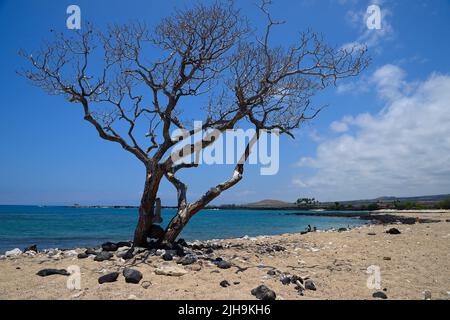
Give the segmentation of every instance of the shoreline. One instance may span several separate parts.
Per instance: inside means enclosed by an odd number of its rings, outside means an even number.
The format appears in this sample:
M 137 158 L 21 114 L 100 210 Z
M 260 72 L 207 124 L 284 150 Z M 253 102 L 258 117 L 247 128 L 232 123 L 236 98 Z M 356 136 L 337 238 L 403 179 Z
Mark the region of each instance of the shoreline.
M 176 264 L 183 258 L 175 256 L 168 262 L 161 255 L 162 251 L 152 254 L 145 252 L 138 253 L 131 259 L 127 260 L 117 257 L 118 252 L 113 250 L 111 259 L 99 262 L 90 257 L 79 259 L 78 255 L 86 250 L 78 249 L 61 252 L 38 253 L 34 255 L 25 254 L 0 260 L 0 298 L 5 299 L 254 299 L 250 291 L 262 284 L 275 291 L 278 299 L 375 299 L 371 296 L 375 291 L 383 291 L 389 299 L 423 299 L 425 290 L 430 291 L 433 299 L 450 299 L 450 252 L 450 211 L 422 213 L 421 219 L 439 220 L 439 222 L 406 224 L 401 223 L 389 224 L 376 223 L 357 227 L 350 230 L 310 232 L 302 235 L 298 233 L 272 236 L 247 237 L 235 239 L 196 241 L 184 250 L 197 258 L 192 263 Z M 59 275 L 40 277 L 35 274 L 45 268 L 67 269 L 71 265 L 79 265 L 81 272 L 81 290 L 69 290 L 66 285 L 67 276 Z M 367 289 L 367 268 L 375 264 L 381 268 L 382 288 L 378 290 Z M 315 284 L 316 290 L 303 290 L 301 296 L 296 284 L 283 284 L 288 277 L 292 280 L 294 276 L 302 278 L 303 282 L 310 280 Z M 126 283 L 122 273 L 125 268 L 132 268 L 140 272 L 143 278 L 138 284 Z M 116 282 L 99 284 L 98 278 L 111 272 L 120 272 Z M 417 211 L 405 213 L 389 212 L 400 220 L 406 218 L 416 220 Z M 161 275 L 161 269 L 170 268 L 183 274 L 179 276 Z M 397 235 L 384 233 L 391 228 L 397 228 L 401 233 Z M 227 268 L 218 267 L 219 258 L 231 265 Z

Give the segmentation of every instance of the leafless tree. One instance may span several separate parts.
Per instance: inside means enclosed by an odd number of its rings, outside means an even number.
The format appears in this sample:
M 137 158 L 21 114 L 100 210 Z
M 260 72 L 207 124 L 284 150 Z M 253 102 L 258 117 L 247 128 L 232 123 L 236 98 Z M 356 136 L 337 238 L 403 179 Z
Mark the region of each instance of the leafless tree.
M 52 95 L 64 95 L 70 102 L 82 105 L 85 120 L 92 124 L 102 139 L 117 143 L 143 163 L 146 170 L 145 184 L 139 211 L 139 217 L 134 237 L 134 246 L 145 246 L 150 236 L 165 242 L 173 242 L 191 218 L 224 191 L 236 185 L 243 177 L 245 163 L 251 151 L 252 144 L 260 138 L 258 133 L 247 145 L 230 179 L 213 187 L 192 203 L 187 201 L 187 185 L 176 174 L 181 170 L 197 167 L 198 163 L 177 163 L 171 155 L 175 147 L 180 141 L 170 136 L 175 128 L 188 130 L 192 135 L 196 131 L 186 124 L 181 107 L 193 98 L 206 95 L 209 100 L 204 111 L 203 130 L 214 129 L 220 132 L 237 128 L 246 122 L 256 129 L 276 129 L 282 134 L 293 136 L 292 131 L 317 115 L 320 109 L 311 108 L 310 100 L 318 91 L 335 84 L 338 79 L 357 76 L 369 63 L 365 48 L 344 49 L 327 46 L 319 35 L 310 31 L 301 33 L 295 45 L 286 48 L 271 46 L 271 31 L 280 22 L 274 21 L 268 11 L 269 1 L 265 0 L 258 6 L 267 19 L 267 27 L 258 35 L 231 2 L 220 2 L 206 5 L 198 4 L 176 12 L 151 29 L 140 23 L 113 25 L 102 31 L 97 31 L 89 24 L 78 32 L 55 33 L 55 39 L 33 55 L 22 53 L 31 63 L 32 67 L 21 72 L 26 78 Z M 158 225 L 160 221 L 155 213 L 159 186 L 165 178 L 177 189 L 178 211 L 164 231 Z M 211 145 L 214 140 L 207 136 L 202 141 L 190 144 L 186 156 L 194 152 L 196 145 L 203 149 Z

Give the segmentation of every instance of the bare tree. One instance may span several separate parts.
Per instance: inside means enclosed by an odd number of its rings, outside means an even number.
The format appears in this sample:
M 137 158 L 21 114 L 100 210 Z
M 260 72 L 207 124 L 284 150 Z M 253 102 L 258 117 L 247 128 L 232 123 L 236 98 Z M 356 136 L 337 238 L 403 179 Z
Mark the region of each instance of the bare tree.
M 300 127 L 302 123 L 315 117 L 320 109 L 311 108 L 310 101 L 317 92 L 335 84 L 337 80 L 358 75 L 369 64 L 365 48 L 340 49 L 326 45 L 321 36 L 309 31 L 300 34 L 297 44 L 287 48 L 270 46 L 271 31 L 279 22 L 273 20 L 267 9 L 270 1 L 265 0 L 258 6 L 267 19 L 267 26 L 259 37 L 231 2 L 218 2 L 211 5 L 200 4 L 176 12 L 151 29 L 142 24 L 113 25 L 102 31 L 96 31 L 88 23 L 81 32 L 57 33 L 53 42 L 47 44 L 35 55 L 23 54 L 32 64 L 31 69 L 20 72 L 35 85 L 54 95 L 64 95 L 70 102 L 82 105 L 85 120 L 92 124 L 101 138 L 119 144 L 143 163 L 146 170 L 145 184 L 139 209 L 139 217 L 134 237 L 134 246 L 146 246 L 149 236 L 165 242 L 173 242 L 191 218 L 224 191 L 236 185 L 243 177 L 245 163 L 255 142 L 260 138 L 258 132 L 247 145 L 230 179 L 211 188 L 193 203 L 187 200 L 187 186 L 176 174 L 181 170 L 197 167 L 197 163 L 176 162 L 171 155 L 179 141 L 170 136 L 175 128 L 189 130 L 191 135 L 195 133 L 184 118 L 181 108 L 186 101 L 199 96 L 207 95 L 209 101 L 205 109 L 202 130 L 214 129 L 220 132 L 237 128 L 245 122 L 250 123 L 257 131 L 277 129 L 279 133 L 293 136 L 292 130 Z M 160 219 L 156 216 L 159 185 L 166 178 L 177 190 L 178 211 L 165 230 L 159 228 Z M 190 144 L 183 157 L 212 145 L 214 140 L 208 135 L 200 141 Z

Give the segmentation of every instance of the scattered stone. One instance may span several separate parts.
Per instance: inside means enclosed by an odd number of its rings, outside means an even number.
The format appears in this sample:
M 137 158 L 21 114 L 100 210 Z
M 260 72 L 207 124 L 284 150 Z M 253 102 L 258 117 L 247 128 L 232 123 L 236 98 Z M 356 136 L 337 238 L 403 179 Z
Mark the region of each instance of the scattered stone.
M 116 244 L 118 248 L 125 247 L 130 248 L 132 246 L 132 242 L 130 241 L 125 241 L 120 242 L 116 243 Z
M 211 248 L 208 248 L 205 250 L 205 254 L 211 254 L 215 251 Z
M 102 246 L 101 245 L 103 251 L 112 252 L 117 251 L 118 247 L 117 245 L 111 242 L 105 242 L 107 243 L 103 243 Z
M 101 252 L 95 256 L 94 261 L 100 262 L 103 261 L 111 259 L 113 256 L 113 254 L 109 252 L 103 251 Z
M 225 288 L 231 285 L 230 284 L 227 280 L 226 280 L 224 280 L 220 282 L 220 286 L 224 287 Z
M 177 263 L 179 264 L 186 265 L 190 265 L 196 262 L 197 261 L 197 257 L 193 255 L 187 255 L 179 259 Z
M 167 252 L 162 255 L 162 259 L 165 261 L 169 261 L 173 260 L 173 258 L 172 254 L 171 254 Z
M 221 260 L 223 261 L 219 261 L 217 264 L 218 268 L 223 269 L 227 269 L 231 268 L 232 264 L 226 261 Z
M 241 283 L 238 281 L 233 282 L 234 285 L 239 285 Z
M 370 236 L 374 236 L 377 234 L 375 233 L 371 232 L 367 234 Z
M 137 270 L 129 268 L 125 268 L 123 271 L 123 276 L 125 277 L 125 281 L 128 283 L 138 284 L 141 280 L 142 280 L 143 276 L 141 272 Z
M 52 275 L 60 275 L 69 276 L 70 274 L 67 270 L 63 269 L 44 269 L 37 272 L 38 277 L 39 276 L 44 277 Z
M 117 279 L 119 275 L 119 273 L 117 272 L 113 272 L 111 273 L 110 273 L 100 277 L 98 280 L 98 282 L 99 284 L 115 282 Z
M 282 276 L 280 280 L 283 285 L 287 285 L 291 283 L 291 277 L 287 276 Z
M 155 255 L 160 256 L 164 255 L 166 252 L 166 250 L 164 249 L 158 249 L 155 251 Z
M 347 231 L 347 228 L 340 228 L 339 227 L 338 232 L 343 232 Z
M 305 280 L 304 285 L 305 289 L 315 291 L 317 290 L 315 285 L 313 281 L 309 279 L 307 280 Z
M 177 242 L 177 244 L 178 244 L 184 247 L 188 247 L 189 246 L 188 244 L 184 239 L 180 238 Z
M 19 248 L 15 248 L 15 249 L 8 251 L 6 251 L 4 255 L 7 257 L 12 257 L 17 256 L 21 254 L 22 254 L 22 252 Z
M 78 259 L 84 259 L 89 257 L 89 255 L 85 253 L 79 253 L 77 256 Z
M 184 268 L 183 270 L 183 268 L 171 265 L 161 265 L 161 266 L 154 270 L 157 275 L 176 276 L 182 276 L 188 273 L 187 272 Z
M 432 298 L 432 296 L 431 291 L 427 290 L 426 289 L 423 293 L 424 295 L 424 299 L 427 300 L 431 300 Z
M 97 250 L 93 248 L 89 248 L 87 249 L 86 249 L 85 253 L 88 255 L 96 255 L 102 251 Z
M 266 273 L 269 275 L 274 276 L 276 275 L 276 271 L 274 270 L 270 270 Z
M 32 245 L 24 249 L 24 252 L 33 251 L 37 253 L 38 252 L 37 245 Z
M 280 245 L 274 245 L 273 244 L 272 249 L 277 252 L 284 251 L 286 250 L 286 248 Z
M 149 281 L 143 281 L 141 284 L 142 288 L 147 289 L 153 284 Z
M 396 235 L 401 234 L 401 232 L 396 228 L 392 228 L 388 230 L 385 232 L 389 234 Z
M 276 299 L 276 295 L 274 291 L 268 288 L 268 287 L 264 285 L 261 285 L 256 288 L 252 290 L 251 289 L 251 294 L 254 295 L 257 299 L 262 300 L 274 300 Z
M 383 257 L 383 260 L 388 261 L 392 260 L 391 259 L 391 257 Z
M 373 293 L 372 297 L 373 296 L 375 298 L 383 299 L 387 299 L 388 298 L 386 294 L 384 292 L 380 291 Z

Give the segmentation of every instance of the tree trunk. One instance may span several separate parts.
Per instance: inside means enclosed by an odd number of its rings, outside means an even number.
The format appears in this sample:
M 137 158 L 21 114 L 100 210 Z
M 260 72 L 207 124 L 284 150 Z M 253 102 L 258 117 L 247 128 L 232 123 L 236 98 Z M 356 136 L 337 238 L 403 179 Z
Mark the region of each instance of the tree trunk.
M 190 217 L 189 213 L 187 209 L 183 209 L 182 211 L 178 212 L 176 216 L 171 220 L 165 232 L 164 239 L 163 237 L 163 242 L 170 243 L 171 243 L 175 242 L 177 238 L 190 219 Z
M 147 173 L 147 176 L 139 210 L 139 216 L 137 225 L 135 231 L 133 245 L 140 247 L 145 247 L 148 245 L 147 238 L 149 234 L 151 227 L 153 223 L 155 207 L 159 185 L 161 179 L 161 175 L 155 174 Z

